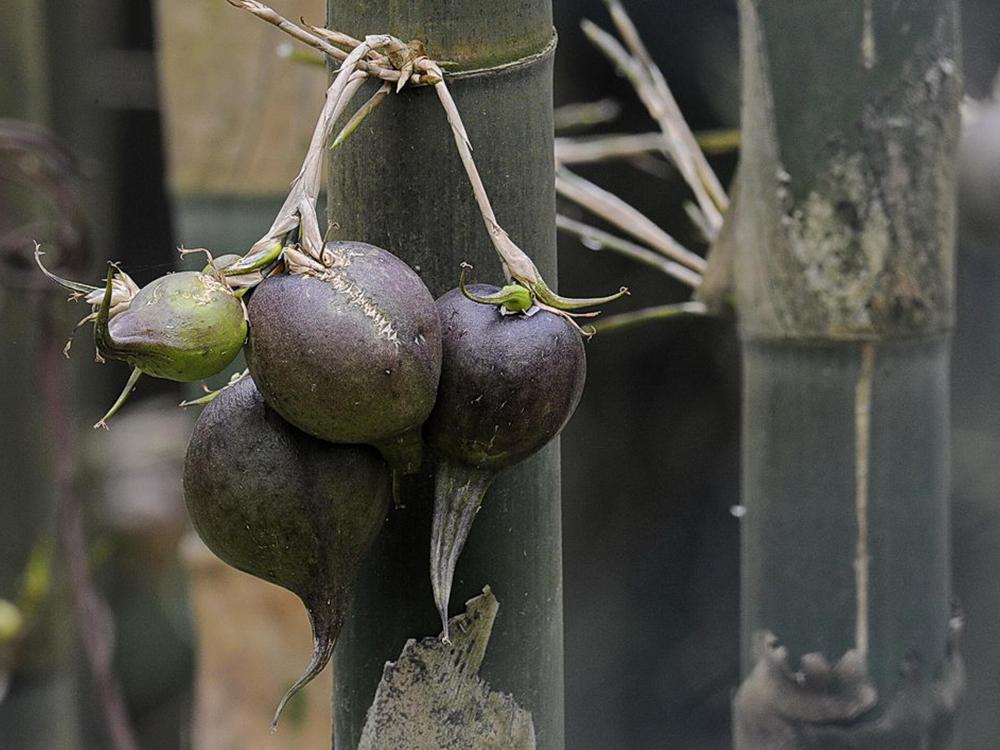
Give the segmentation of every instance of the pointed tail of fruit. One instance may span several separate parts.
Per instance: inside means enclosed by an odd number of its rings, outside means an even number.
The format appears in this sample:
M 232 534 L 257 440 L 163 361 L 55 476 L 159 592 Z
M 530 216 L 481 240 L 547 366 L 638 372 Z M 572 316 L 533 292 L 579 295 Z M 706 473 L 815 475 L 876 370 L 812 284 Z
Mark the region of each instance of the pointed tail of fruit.
M 435 602 L 441 618 L 442 628 L 442 640 L 449 641 L 448 622 L 448 607 L 455 568 L 485 494 L 495 476 L 495 472 L 470 467 L 443 457 L 437 462 L 435 480 L 435 498 L 433 514 L 430 561 L 431 581 Z
M 327 601 L 318 607 L 305 602 L 312 626 L 314 645 L 311 659 L 305 671 L 287 690 L 277 706 L 271 725 L 271 731 L 275 733 L 281 715 L 288 702 L 303 688 L 321 673 L 331 658 L 344 621 L 343 606 L 332 605 Z

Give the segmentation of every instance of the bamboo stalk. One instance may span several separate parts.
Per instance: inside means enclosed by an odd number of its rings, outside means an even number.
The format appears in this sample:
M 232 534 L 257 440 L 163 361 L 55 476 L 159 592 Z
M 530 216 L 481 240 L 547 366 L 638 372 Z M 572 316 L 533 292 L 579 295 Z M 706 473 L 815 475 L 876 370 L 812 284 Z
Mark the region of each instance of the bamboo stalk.
M 27 124 L 48 121 L 52 104 L 44 3 L 37 0 L 16 0 L 0 5 L 0 46 L 4 59 L 4 74 L 0 76 L 0 118 L 7 118 L 0 141 L 0 267 L 4 272 L 0 280 L 0 323 L 8 342 L 7 353 L 0 361 L 0 370 L 6 386 L 0 393 L 0 407 L 5 427 L 0 438 L 0 584 L 0 597 L 19 604 L 19 626 L 0 640 L 0 746 L 33 750 L 80 745 L 81 729 L 73 703 L 78 689 L 72 673 L 68 612 L 52 600 L 54 520 L 65 474 L 53 478 L 47 443 L 45 411 L 51 402 L 38 392 L 53 344 L 50 333 L 39 325 L 38 314 L 44 309 L 47 323 L 51 316 L 47 301 L 16 271 L 30 256 L 30 243 L 21 230 L 53 231 L 41 197 L 21 168 L 36 159 L 35 170 L 44 181 L 47 164 L 38 147 L 37 134 Z M 43 547 L 50 550 L 46 555 L 37 555 Z
M 903 747 L 952 748 L 958 740 L 952 729 L 961 682 L 960 659 L 949 636 L 960 627 L 949 611 L 948 362 L 953 280 L 954 157 L 961 87 L 956 70 L 957 4 L 948 0 L 901 6 L 888 0 L 833 7 L 818 0 L 765 4 L 742 1 L 744 82 L 743 144 L 734 276 L 744 355 L 743 667 L 747 677 L 735 699 L 735 748 Z
M 329 3 L 329 26 L 356 37 L 385 32 L 404 40 L 422 39 L 432 59 L 456 63 L 446 69 L 449 87 L 464 120 L 482 181 L 498 223 L 529 253 L 545 279 L 555 279 L 555 209 L 552 146 L 551 56 L 553 45 L 550 4 L 546 0 L 452 3 L 433 0 L 388 4 L 337 0 Z M 461 261 L 476 265 L 478 279 L 499 281 L 504 277 L 435 91 L 415 88 L 390 97 L 362 122 L 352 138 L 330 154 L 328 203 L 334 238 L 366 240 L 396 253 L 418 271 L 436 296 L 457 285 Z M 531 712 L 539 748 L 563 747 L 561 563 L 558 444 L 501 476 L 489 493 L 458 567 L 451 600 L 461 602 L 489 585 L 501 604 L 481 677 Z M 335 654 L 335 723 L 337 748 L 355 748 L 385 662 L 397 659 L 407 639 L 437 635 L 440 629 L 430 590 L 427 559 L 430 530 L 431 485 L 425 476 L 403 487 L 406 508 L 392 511 L 358 584 L 354 607 Z

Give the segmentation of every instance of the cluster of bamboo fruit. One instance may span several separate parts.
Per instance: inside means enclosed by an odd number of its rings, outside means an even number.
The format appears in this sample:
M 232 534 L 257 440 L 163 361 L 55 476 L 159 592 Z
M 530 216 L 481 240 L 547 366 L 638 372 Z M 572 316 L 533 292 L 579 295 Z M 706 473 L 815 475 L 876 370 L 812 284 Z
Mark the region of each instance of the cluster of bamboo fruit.
M 477 173 L 465 131 L 438 64 L 428 58 L 420 45 L 378 35 L 359 41 L 313 27 L 312 32 L 352 49 L 335 57 L 340 62 L 300 172 L 270 230 L 244 255 L 208 256 L 204 269 L 168 274 L 141 288 L 122 270 L 110 264 L 104 288 L 66 280 L 46 270 L 38 247 L 34 255 L 41 271 L 93 307 L 79 325 L 93 321 L 98 360 L 121 359 L 134 367 L 124 390 L 97 426 L 102 427 L 122 407 L 142 374 L 184 382 L 201 380 L 225 370 L 244 349 L 248 367 L 222 388 L 187 404 L 205 405 L 188 446 L 184 478 L 185 497 L 193 525 L 210 549 L 232 566 L 295 592 L 302 600 L 312 623 L 314 646 L 311 663 L 278 704 L 274 723 L 289 699 L 327 665 L 344 622 L 354 579 L 388 512 L 390 496 L 402 500 L 401 477 L 422 469 L 426 443 L 436 481 L 429 574 L 446 641 L 448 637 L 448 602 L 456 563 L 487 489 L 498 472 L 531 456 L 554 438 L 570 418 L 581 396 L 585 378 L 584 331 L 574 320 L 577 310 L 619 298 L 626 290 L 604 298 L 570 299 L 551 292 L 532 262 L 499 227 Z M 334 125 L 364 81 L 373 76 L 385 83 L 332 141 L 339 146 L 388 93 L 409 84 L 434 86 L 444 107 L 488 230 L 509 281 L 505 286 L 466 285 L 462 269 L 459 286 L 435 300 L 415 270 L 388 251 L 361 241 L 323 242 L 316 211 L 323 155 Z

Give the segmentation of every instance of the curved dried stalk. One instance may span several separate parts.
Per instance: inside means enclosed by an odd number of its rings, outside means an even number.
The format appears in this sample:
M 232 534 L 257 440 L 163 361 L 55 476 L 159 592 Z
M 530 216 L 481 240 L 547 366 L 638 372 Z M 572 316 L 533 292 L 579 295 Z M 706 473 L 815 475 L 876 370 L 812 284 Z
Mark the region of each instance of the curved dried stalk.
M 664 273 L 694 289 L 700 286 L 702 279 L 700 274 L 681 264 L 665 258 L 660 254 L 643 246 L 557 213 L 556 224 L 558 230 L 577 236 L 586 247 L 593 249 L 608 249 Z
M 612 193 L 562 167 L 556 170 L 556 189 L 559 194 L 573 201 L 644 242 L 657 251 L 700 274 L 706 267 L 705 260 L 682 245 L 639 211 Z

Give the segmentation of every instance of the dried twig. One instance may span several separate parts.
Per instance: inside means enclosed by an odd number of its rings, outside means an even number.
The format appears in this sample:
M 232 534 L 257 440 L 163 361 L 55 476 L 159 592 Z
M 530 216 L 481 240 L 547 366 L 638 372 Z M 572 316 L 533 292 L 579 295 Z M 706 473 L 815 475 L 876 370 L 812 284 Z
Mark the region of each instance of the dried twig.
M 454 141 L 474 194 L 490 239 L 499 256 L 508 278 L 514 278 L 529 285 L 541 281 L 540 274 L 532 261 L 510 238 L 498 223 L 487 193 L 472 155 L 471 145 L 459 112 L 442 77 L 434 87 L 451 127 Z
M 265 4 L 256 0 L 226 0 L 235 7 L 248 12 L 260 19 L 275 26 L 297 40 L 322 52 L 333 60 L 341 62 L 347 59 L 349 53 L 334 44 L 339 44 L 354 49 L 362 43 L 347 35 L 323 29 L 303 22 L 301 26 L 287 19 Z M 382 55 L 374 59 L 362 59 L 356 62 L 357 69 L 383 80 L 396 82 L 404 78 L 402 71 L 387 67 L 388 62 Z M 430 82 L 418 76 L 405 76 L 406 83 L 413 85 L 426 85 Z
M 299 229 L 301 233 L 300 245 L 315 260 L 321 260 L 323 244 L 316 208 L 321 185 L 322 165 L 327 142 L 333 125 L 364 82 L 366 75 L 356 70 L 356 64 L 371 48 L 362 42 L 343 62 L 339 73 L 327 91 L 324 106 L 317 121 L 303 164 L 278 215 L 265 235 L 253 245 L 247 255 L 247 268 L 254 264 L 249 260 L 262 255 L 268 255 L 271 248 L 277 243 L 283 244 L 284 236 Z
M 621 330 L 657 320 L 663 320 L 688 315 L 704 315 L 708 312 L 706 306 L 699 302 L 682 302 L 684 303 L 669 304 L 646 308 L 631 312 L 617 314 L 600 319 L 591 324 L 597 334 Z
M 652 82 L 654 88 L 667 111 L 668 117 L 676 128 L 676 135 L 694 163 L 698 175 L 720 212 L 728 208 L 728 199 L 725 191 L 701 150 L 672 94 L 664 76 L 653 60 L 620 0 L 605 0 L 612 18 L 619 32 L 632 53 L 642 64 Z
M 662 134 L 662 150 L 676 165 L 695 196 L 701 216 L 696 220 L 710 241 L 715 238 L 722 225 L 722 213 L 728 205 L 728 198 L 684 118 L 661 72 L 652 59 L 619 0 L 606 0 L 612 18 L 628 49 L 610 34 L 586 19 L 582 24 L 584 32 L 596 47 L 608 57 L 631 83 L 652 117 L 659 123 Z
M 624 47 L 610 34 L 585 19 L 582 25 L 584 32 L 597 48 L 603 52 L 629 80 L 653 117 L 659 124 L 663 134 L 661 147 L 665 155 L 672 160 L 694 193 L 700 209 L 705 215 L 710 226 L 721 227 L 722 220 L 720 210 L 709 194 L 699 176 L 692 155 L 681 137 L 679 127 L 641 64 L 627 53 Z
M 287 19 L 265 4 L 254 0 L 227 0 L 232 6 L 250 13 L 260 19 L 275 26 L 297 40 L 310 46 L 337 60 L 346 59 L 347 53 L 329 43 L 302 27 Z
M 607 249 L 648 266 L 666 274 L 694 289 L 699 287 L 702 279 L 701 275 L 685 266 L 665 258 L 660 254 L 630 241 L 560 214 L 556 218 L 557 229 L 577 236 L 585 246 L 594 249 Z
M 557 162 L 564 165 L 597 162 L 607 160 L 628 158 L 662 151 L 663 146 L 662 135 L 658 133 L 645 133 L 643 134 L 619 134 L 582 138 L 559 137 L 555 139 L 555 153 Z
M 639 211 L 612 193 L 562 167 L 556 172 L 556 186 L 557 192 L 649 245 L 653 249 L 699 273 L 705 269 L 705 260 L 686 248 Z
M 629 159 L 663 151 L 663 133 L 615 134 L 586 137 L 576 137 L 562 136 L 555 139 L 556 160 L 561 163 L 567 165 L 618 159 Z M 740 147 L 740 130 L 724 129 L 695 133 L 696 140 L 703 153 L 720 154 L 732 153 Z
M 579 316 L 588 317 L 592 313 L 574 313 L 569 310 L 595 306 L 617 299 L 629 292 L 624 286 L 616 293 L 605 297 L 576 299 L 558 296 L 546 284 L 532 261 L 509 237 L 497 221 L 472 155 L 472 149 L 458 110 L 442 77 L 435 85 L 435 90 L 446 112 L 456 146 L 470 182 L 486 228 L 507 276 L 529 289 L 536 306 L 562 316 L 587 336 L 587 331 L 581 330 L 572 318 Z
M 342 61 L 339 74 L 327 95 L 327 103 L 318 123 L 304 164 L 282 209 L 268 233 L 252 248 L 242 263 L 226 268 L 226 273 L 259 267 L 260 258 L 270 258 L 277 243 L 297 227 L 302 231 L 302 253 L 291 247 L 283 247 L 280 251 L 293 268 L 321 268 L 325 263 L 315 212 L 315 198 L 318 193 L 318 177 L 323 145 L 340 109 L 366 75 L 379 78 L 386 82 L 395 82 L 397 93 L 408 83 L 432 85 L 445 112 L 460 157 L 489 236 L 507 276 L 530 290 L 530 299 L 537 306 L 559 314 L 569 320 L 583 314 L 568 311 L 610 301 L 628 293 L 624 286 L 616 294 L 600 298 L 576 299 L 561 297 L 549 288 L 532 261 L 510 238 L 498 223 L 472 154 L 471 145 L 459 112 L 445 82 L 441 63 L 431 60 L 419 42 L 407 44 L 389 35 L 368 36 L 363 43 L 346 35 L 310 26 L 304 28 L 291 23 L 257 0 L 228 0 L 235 6 L 246 10 L 339 60 L 345 53 L 334 44 L 354 48 Z M 383 99 L 385 92 L 380 90 L 351 120 L 345 130 L 346 135 Z
M 322 27 L 316 26 L 303 22 L 307 29 L 315 35 L 328 41 L 332 44 L 340 48 L 344 48 L 348 51 L 355 49 L 361 44 L 361 40 L 356 39 L 344 33 Z
M 607 98 L 596 101 L 569 104 L 555 108 L 553 115 L 554 119 L 554 128 L 556 132 L 567 130 L 588 128 L 608 123 L 617 119 L 621 111 L 620 105 L 614 99 Z

